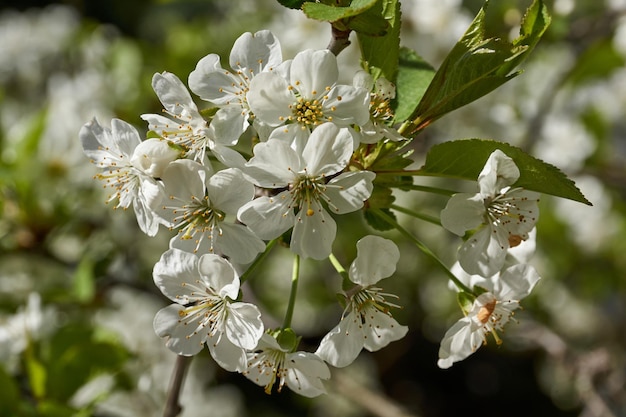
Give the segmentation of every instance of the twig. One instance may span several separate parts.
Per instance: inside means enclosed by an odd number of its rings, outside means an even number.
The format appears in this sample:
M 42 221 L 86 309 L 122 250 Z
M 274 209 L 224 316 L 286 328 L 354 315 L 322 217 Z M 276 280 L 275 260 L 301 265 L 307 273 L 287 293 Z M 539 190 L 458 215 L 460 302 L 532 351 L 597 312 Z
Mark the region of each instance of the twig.
M 181 413 L 182 409 L 181 405 L 179 403 L 179 399 L 187 369 L 193 358 L 193 356 L 185 356 L 179 355 L 176 360 L 168 392 L 168 396 L 165 407 L 163 417 L 176 417 Z
M 341 30 L 331 25 L 331 29 L 332 37 L 330 42 L 327 47 L 328 51 L 329 50 L 336 56 L 347 47 L 351 44 L 349 37 L 351 30 Z

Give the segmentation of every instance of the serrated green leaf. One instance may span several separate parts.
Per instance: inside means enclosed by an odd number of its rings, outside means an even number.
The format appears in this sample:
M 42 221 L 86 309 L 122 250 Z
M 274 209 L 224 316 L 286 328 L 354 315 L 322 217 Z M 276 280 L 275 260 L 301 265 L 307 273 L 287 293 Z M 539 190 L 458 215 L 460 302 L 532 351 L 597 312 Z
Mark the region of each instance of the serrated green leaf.
M 370 210 L 366 209 L 363 213 L 364 213 L 364 218 L 369 226 L 378 231 L 388 231 L 394 229 L 394 226 L 388 223 Z M 396 216 L 391 210 L 386 208 L 379 209 L 390 217 L 396 220 Z
M 412 50 L 401 46 L 399 53 L 399 63 L 396 81 L 396 98 L 391 102 L 395 112 L 395 119 L 398 123 L 407 120 L 419 103 L 432 80 L 435 73 L 435 69 Z
M 526 12 L 521 25 L 520 36 L 511 43 L 497 38 L 489 38 L 486 33 L 486 17 L 488 2 L 482 8 L 462 38 L 452 49 L 438 70 L 419 104 L 409 117 L 412 121 L 412 126 L 408 130 L 408 134 L 414 134 L 442 116 L 487 94 L 513 78 L 520 73 L 513 71 L 528 55 L 545 32 L 550 22 L 550 17 L 545 6 L 541 0 L 535 0 Z
M 476 139 L 467 139 L 447 142 L 433 146 L 427 154 L 425 165 L 418 170 L 425 175 L 441 176 L 472 180 L 476 180 L 490 154 L 497 149 L 499 149 L 513 159 L 520 171 L 520 178 L 513 186 L 525 188 L 525 189 L 568 199 L 592 205 L 571 180 L 557 168 L 526 153 L 521 149 L 505 143 L 495 141 Z
M 382 0 L 371 9 L 372 13 L 376 11 L 388 22 L 388 28 L 384 36 L 372 36 L 363 32 L 357 32 L 359 43 L 361 50 L 362 64 L 364 68 L 368 69 L 372 76 L 376 79 L 382 76 L 388 80 L 395 83 L 398 69 L 398 63 L 400 44 L 399 36 L 400 34 L 401 18 L 400 5 L 398 0 Z
M 360 34 L 372 36 L 384 36 L 389 28 L 389 23 L 380 14 L 376 12 L 377 7 L 373 7 L 361 14 L 347 20 L 346 24 L 348 28 Z
M 349 7 L 340 7 L 332 6 L 320 3 L 308 2 L 302 4 L 302 9 L 306 16 L 315 20 L 330 22 L 332 23 L 344 19 L 360 15 L 373 6 L 379 0 L 353 0 Z
M 386 186 L 375 185 L 373 189 L 372 193 L 368 201 L 368 207 L 371 208 L 382 208 L 380 209 L 388 208 L 392 205 L 396 198 L 392 194 L 392 190 Z

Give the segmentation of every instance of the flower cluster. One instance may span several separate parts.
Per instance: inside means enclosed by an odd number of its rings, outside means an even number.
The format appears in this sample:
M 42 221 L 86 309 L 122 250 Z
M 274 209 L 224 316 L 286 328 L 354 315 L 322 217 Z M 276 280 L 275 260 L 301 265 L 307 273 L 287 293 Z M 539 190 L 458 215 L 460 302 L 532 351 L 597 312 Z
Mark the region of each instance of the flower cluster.
M 217 363 L 228 371 L 239 372 L 270 393 L 275 385 L 279 391 L 285 384 L 299 394 L 312 397 L 325 392 L 322 381 L 331 377 L 327 364 L 344 367 L 354 360 L 363 348 L 373 352 L 406 335 L 407 328 L 396 323 L 389 310 L 397 305 L 387 302 L 376 281 L 393 274 L 400 253 L 393 242 L 376 236 L 367 236 L 358 243 L 358 255 L 348 273 L 353 286 L 343 296 L 347 306 L 338 326 L 325 337 L 316 352 L 298 351 L 298 339 L 288 323 L 279 329 L 265 329 L 258 306 L 242 301 L 242 276 L 266 248 L 267 242 L 281 240 L 288 244 L 296 259 L 324 260 L 330 257 L 337 232 L 336 216 L 360 210 L 373 192 L 374 172 L 349 168 L 352 157 L 359 144 L 403 138 L 389 126 L 393 116 L 388 103 L 395 93 L 392 83 L 356 76 L 354 85 L 340 85 L 336 57 L 328 51 L 305 50 L 290 60 L 283 60 L 278 40 L 268 31 L 244 34 L 233 44 L 228 69 L 223 68 L 218 55 L 210 54 L 200 60 L 189 78 L 189 89 L 203 101 L 205 109 L 199 108 L 184 83 L 174 73 L 155 73 L 151 84 L 164 109 L 162 114 L 143 114 L 151 137 L 142 141 L 137 130 L 126 122 L 114 118 L 109 129 L 94 119 L 82 128 L 80 136 L 85 153 L 101 171 L 96 177 L 114 191 L 107 201 L 116 201 L 116 207 L 133 207 L 141 230 L 153 237 L 162 227 L 173 232 L 169 247 L 153 268 L 154 283 L 172 303 L 158 312 L 153 322 L 157 335 L 165 339 L 167 348 L 180 355 L 193 356 L 206 346 Z M 243 152 L 240 140 L 245 132 L 253 132 L 253 147 Z
M 144 114 L 151 137 L 142 141 L 135 127 L 114 118 L 110 129 L 93 120 L 79 132 L 85 153 L 102 171 L 95 176 L 115 191 L 108 199 L 124 209 L 133 206 L 141 230 L 153 237 L 162 227 L 173 232 L 168 249 L 153 268 L 154 283 L 173 303 L 157 312 L 153 327 L 171 351 L 184 356 L 195 355 L 207 346 L 213 359 L 226 370 L 240 373 L 269 392 L 286 386 L 304 396 L 313 397 L 325 392 L 323 381 L 331 377 L 327 364 L 342 368 L 352 363 L 363 349 L 374 352 L 404 337 L 409 331 L 391 315 L 396 295 L 382 292 L 378 282 L 394 274 L 401 253 L 393 241 L 369 234 L 357 242 L 357 256 L 346 272 L 332 252 L 338 230 L 337 217 L 369 206 L 377 175 L 372 162 L 386 145 L 399 149 L 407 142 L 395 127 L 391 101 L 395 96 L 394 84 L 361 71 L 353 76 L 353 85 L 340 84 L 336 57 L 328 50 L 304 50 L 290 60 L 283 60 L 278 40 L 268 31 L 243 34 L 234 44 L 227 69 L 222 68 L 219 55 L 211 54 L 201 59 L 189 77 L 189 89 L 203 101 L 206 109 L 199 109 L 186 85 L 174 74 L 164 72 L 153 76 L 152 85 L 164 108 L 164 114 Z M 531 247 L 538 213 L 538 194 L 512 186 L 521 174 L 513 160 L 500 151 L 493 152 L 478 178 L 479 193 L 453 195 L 441 215 L 441 226 L 460 236 L 468 236 L 459 251 L 459 262 L 455 272 L 448 271 L 459 290 L 466 316 L 449 329 L 441 344 L 439 366 L 446 368 L 474 352 L 490 332 L 496 339 L 522 298 L 528 295 L 540 277 L 520 257 L 521 247 Z M 330 260 L 343 280 L 343 311 L 338 324 L 325 335 L 314 352 L 298 351 L 299 339 L 291 327 L 300 259 Z M 242 283 L 278 240 L 288 246 L 294 257 L 292 287 L 284 323 L 279 329 L 266 329 L 258 306 L 243 301 Z M 374 207 L 381 219 L 407 234 L 393 219 Z
M 526 263 L 534 250 L 535 225 L 538 217 L 539 194 L 519 188 L 511 187 L 519 178 L 520 172 L 514 161 L 500 150 L 496 150 L 489 157 L 478 178 L 479 192 L 475 194 L 461 193 L 453 195 L 441 213 L 441 224 L 453 233 L 463 236 L 469 231 L 470 235 L 461 246 L 458 253 L 458 263 L 456 269 L 461 302 L 465 315 L 446 332 L 440 346 L 438 366 L 448 369 L 453 363 L 464 359 L 486 342 L 486 335 L 492 334 L 497 343 L 501 343 L 497 331 L 501 331 L 519 305 L 519 301 L 528 295 L 539 280 L 539 276 L 533 267 Z

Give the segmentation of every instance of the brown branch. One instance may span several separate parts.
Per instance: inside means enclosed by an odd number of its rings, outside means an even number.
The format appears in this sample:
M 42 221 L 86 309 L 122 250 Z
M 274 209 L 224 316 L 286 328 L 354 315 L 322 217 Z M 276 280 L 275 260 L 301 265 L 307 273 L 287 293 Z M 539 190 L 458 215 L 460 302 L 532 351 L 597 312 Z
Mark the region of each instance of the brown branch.
M 333 25 L 331 25 L 331 29 L 332 37 L 330 42 L 327 47 L 328 51 L 329 50 L 336 56 L 347 47 L 351 44 L 349 37 L 351 30 L 349 29 L 345 30 L 341 30 L 337 28 Z
M 163 417 L 176 417 L 181 413 L 182 409 L 181 405 L 179 403 L 179 399 L 187 369 L 193 358 L 192 356 L 185 356 L 179 355 L 176 360 L 168 392 L 168 396 L 165 407 Z

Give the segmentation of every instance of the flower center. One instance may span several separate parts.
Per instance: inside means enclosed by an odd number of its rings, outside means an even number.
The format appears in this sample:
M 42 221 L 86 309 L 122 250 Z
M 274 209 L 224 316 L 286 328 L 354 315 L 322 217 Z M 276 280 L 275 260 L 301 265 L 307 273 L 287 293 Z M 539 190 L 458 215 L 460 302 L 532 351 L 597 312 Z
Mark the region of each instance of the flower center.
M 291 119 L 294 120 L 302 126 L 311 129 L 317 125 L 321 124 L 324 120 L 324 117 L 322 104 L 318 99 L 309 100 L 299 97 L 296 102 L 290 106 L 292 113 Z
M 295 207 L 305 211 L 307 216 L 311 216 L 315 214 L 315 210 L 313 208 L 313 203 L 318 202 L 322 199 L 328 200 L 327 199 L 324 194 L 326 187 L 326 183 L 324 175 L 316 177 L 305 175 L 300 175 L 290 188 L 290 192 L 292 197 L 292 202 L 289 207 Z
M 196 247 L 194 252 L 197 251 L 201 241 L 207 234 L 211 241 L 210 252 L 213 252 L 213 236 L 216 231 L 221 237 L 222 231 L 219 225 L 225 218 L 225 213 L 212 207 L 207 196 L 200 198 L 191 195 L 191 201 L 180 206 L 168 207 L 164 208 L 173 210 L 174 216 L 171 223 L 174 223 L 173 228 L 180 228 L 179 233 L 182 233 L 181 239 L 191 239 L 196 238 Z M 170 195 L 170 199 L 174 200 L 176 197 Z
M 491 300 L 480 308 L 477 314 L 477 318 L 482 324 L 486 324 L 489 320 L 491 316 L 495 309 L 497 302 L 494 298 L 493 300 Z
M 140 187 L 138 176 L 134 168 L 121 168 L 117 169 L 113 167 L 105 171 L 97 174 L 93 177 L 104 182 L 104 187 L 111 187 L 116 191 L 108 197 L 106 201 L 107 203 L 116 199 L 120 202 L 114 207 L 116 208 L 121 207 L 126 208 L 130 205 L 132 196 L 136 194 L 136 190 Z

